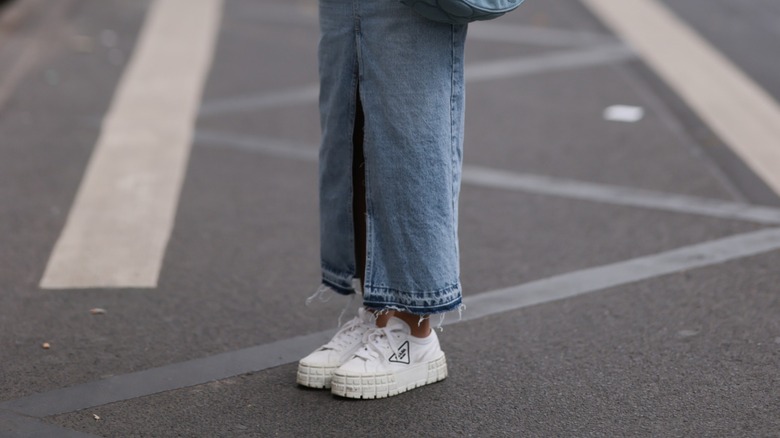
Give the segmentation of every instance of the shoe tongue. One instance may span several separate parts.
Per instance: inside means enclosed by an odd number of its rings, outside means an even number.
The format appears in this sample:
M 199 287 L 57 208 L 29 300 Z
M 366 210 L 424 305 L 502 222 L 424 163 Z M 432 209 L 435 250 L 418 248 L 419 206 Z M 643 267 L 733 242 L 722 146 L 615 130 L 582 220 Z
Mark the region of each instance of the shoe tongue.
M 395 317 L 391 317 L 388 321 L 386 327 L 388 329 L 391 331 L 401 331 L 408 335 L 412 334 L 411 333 L 411 329 L 409 325 L 404 321 L 399 318 Z
M 362 308 L 358 308 L 358 315 L 361 320 L 365 322 L 369 321 L 370 319 L 373 315 L 370 311 L 368 311 L 364 308 L 360 307 Z

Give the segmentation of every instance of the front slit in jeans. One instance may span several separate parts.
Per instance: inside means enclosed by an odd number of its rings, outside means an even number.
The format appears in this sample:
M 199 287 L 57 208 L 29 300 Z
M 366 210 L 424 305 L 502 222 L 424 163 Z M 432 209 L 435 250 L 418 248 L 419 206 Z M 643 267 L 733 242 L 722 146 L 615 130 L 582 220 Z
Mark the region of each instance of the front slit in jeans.
M 433 22 L 423 18 L 396 0 L 319 0 L 320 26 L 319 61 L 322 140 L 319 166 L 322 287 L 345 294 L 355 293 L 355 279 L 362 279 L 363 306 L 376 310 L 391 309 L 426 315 L 457 309 L 462 304 L 457 235 L 457 212 L 462 156 L 464 99 L 463 52 L 467 27 Z
M 359 91 L 356 91 L 356 107 L 353 137 L 353 161 L 352 166 L 353 188 L 353 214 L 356 270 L 355 277 L 361 280 L 361 285 L 364 284 L 365 274 L 366 246 L 366 202 L 365 179 L 365 164 L 363 148 L 364 134 L 364 117 Z

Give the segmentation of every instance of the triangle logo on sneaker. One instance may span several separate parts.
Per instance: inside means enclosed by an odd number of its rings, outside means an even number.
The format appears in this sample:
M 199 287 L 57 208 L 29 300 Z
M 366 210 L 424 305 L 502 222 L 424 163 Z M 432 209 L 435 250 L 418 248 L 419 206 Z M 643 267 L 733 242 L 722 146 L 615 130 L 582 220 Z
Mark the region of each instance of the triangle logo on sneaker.
M 394 354 L 387 360 L 390 362 L 408 364 L 406 365 L 410 364 L 409 341 L 405 341 L 398 349 Z

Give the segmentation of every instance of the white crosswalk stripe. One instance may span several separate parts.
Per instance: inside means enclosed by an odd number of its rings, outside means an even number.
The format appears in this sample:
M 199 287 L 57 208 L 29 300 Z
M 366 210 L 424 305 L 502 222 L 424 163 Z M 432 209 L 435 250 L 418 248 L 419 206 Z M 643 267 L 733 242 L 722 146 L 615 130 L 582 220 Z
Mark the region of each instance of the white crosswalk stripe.
M 667 7 L 655 0 L 585 0 L 586 5 L 630 44 L 656 73 L 729 145 L 734 152 L 776 192 L 780 193 L 780 106 L 772 97 L 737 66 L 699 35 L 696 31 L 676 17 Z
M 156 286 L 163 257 L 173 224 L 190 148 L 194 122 L 205 78 L 210 65 L 221 9 L 221 0 L 157 0 L 150 8 L 138 45 L 117 89 L 97 143 L 63 231 L 52 253 L 40 284 L 42 288 L 136 287 L 151 288 Z

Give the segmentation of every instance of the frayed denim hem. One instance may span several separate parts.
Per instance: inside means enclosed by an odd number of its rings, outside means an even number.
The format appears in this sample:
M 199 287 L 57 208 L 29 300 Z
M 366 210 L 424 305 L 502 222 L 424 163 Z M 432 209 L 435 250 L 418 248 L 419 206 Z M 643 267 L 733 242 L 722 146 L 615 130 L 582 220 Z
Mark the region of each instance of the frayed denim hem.
M 366 308 L 376 311 L 393 310 L 424 316 L 439 314 L 461 309 L 462 303 L 462 296 L 460 283 L 436 291 L 424 292 L 406 292 L 385 288 L 366 285 L 364 289 L 364 296 L 363 303 Z
M 352 287 L 346 288 L 343 287 L 323 279 L 321 284 L 320 289 L 326 289 L 333 292 L 337 293 L 341 295 L 351 295 L 359 292 L 359 286 L 356 282 L 357 280 L 353 281 Z
M 352 305 L 357 294 L 361 289 L 359 280 L 355 279 L 353 282 L 353 289 L 349 291 L 326 284 L 323 282 L 313 294 L 305 300 L 306 306 L 310 306 L 313 301 L 317 300 L 320 302 L 327 302 L 335 295 L 342 295 L 350 297 L 340 314 L 338 320 L 338 326 L 341 327 L 343 318 L 348 310 Z
M 320 288 L 324 287 L 329 289 L 333 292 L 343 295 L 350 295 L 355 293 L 362 294 L 362 287 L 359 278 L 353 277 L 353 274 L 344 273 L 333 270 L 324 265 L 321 267 L 322 273 L 321 285 Z
M 408 307 L 400 307 L 392 305 L 381 308 L 374 308 L 364 303 L 364 307 L 373 312 L 376 316 L 392 311 L 411 313 L 419 317 L 418 326 L 425 320 L 431 319 L 434 315 L 438 317 L 438 322 L 432 327 L 442 332 L 445 319 L 449 312 L 457 310 L 458 312 L 458 321 L 461 321 L 463 316 L 463 311 L 466 311 L 466 306 L 458 300 L 458 303 L 453 306 L 455 307 L 449 306 L 444 310 L 429 312 L 415 312 Z
M 380 313 L 387 311 L 396 311 L 408 313 L 421 316 L 423 318 L 438 314 L 442 315 L 456 310 L 461 311 L 465 309 L 465 306 L 460 299 L 446 305 L 433 308 L 427 307 L 402 306 L 391 303 L 386 303 L 370 302 L 364 299 L 363 305 L 368 309 Z
M 462 302 L 460 289 L 459 287 L 455 290 L 457 298 L 449 302 L 432 307 L 430 306 L 419 307 L 421 306 L 399 305 L 393 302 L 381 302 L 374 300 L 363 300 L 363 307 L 371 311 L 376 316 L 391 311 L 396 311 L 414 314 L 420 316 L 419 324 L 435 315 L 439 315 L 438 322 L 434 328 L 443 331 L 443 326 L 446 314 L 457 309 L 459 316 L 458 320 L 462 320 L 462 315 L 466 307 Z M 339 315 L 338 326 L 340 327 L 344 316 L 353 303 L 357 293 L 362 293 L 362 288 L 358 279 L 353 279 L 353 289 L 348 290 L 336 287 L 324 281 L 319 287 L 314 294 L 306 299 L 306 305 L 308 306 L 314 301 L 327 302 L 335 295 L 342 295 L 350 297 L 344 308 Z M 453 288 L 445 288 L 451 292 L 452 294 Z M 441 291 L 432 293 L 435 294 L 443 292 Z M 386 292 L 388 289 L 382 289 Z

